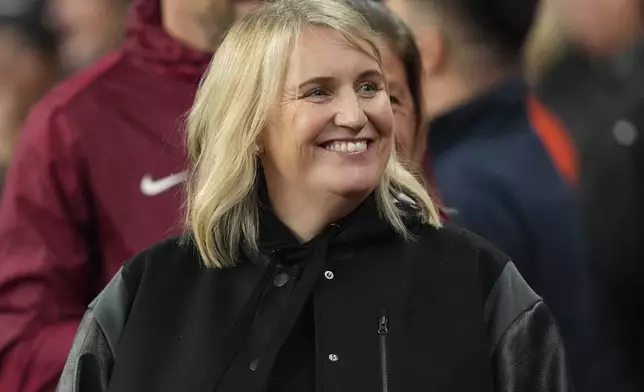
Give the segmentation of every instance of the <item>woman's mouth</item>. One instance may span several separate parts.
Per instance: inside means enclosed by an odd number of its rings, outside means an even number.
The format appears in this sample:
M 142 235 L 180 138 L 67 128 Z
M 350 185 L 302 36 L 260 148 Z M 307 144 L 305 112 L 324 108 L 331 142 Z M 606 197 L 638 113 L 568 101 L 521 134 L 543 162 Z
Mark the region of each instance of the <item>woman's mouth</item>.
M 358 153 L 363 152 L 367 150 L 371 141 L 364 139 L 348 141 L 331 141 L 320 146 L 329 151 L 337 152 Z

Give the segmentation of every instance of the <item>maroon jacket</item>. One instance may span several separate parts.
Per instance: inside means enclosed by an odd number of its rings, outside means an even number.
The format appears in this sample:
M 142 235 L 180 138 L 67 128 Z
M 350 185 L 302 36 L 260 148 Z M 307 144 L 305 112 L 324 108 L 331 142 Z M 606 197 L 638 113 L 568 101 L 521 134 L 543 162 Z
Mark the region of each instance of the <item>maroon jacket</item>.
M 55 88 L 34 110 L 24 130 L 7 177 L 0 207 L 0 392 L 53 391 L 85 308 L 117 271 L 123 261 L 164 237 L 178 232 L 181 220 L 183 170 L 187 161 L 179 123 L 192 103 L 199 79 L 210 58 L 209 54 L 195 52 L 173 41 L 161 28 L 158 0 L 136 0 L 128 30 L 128 38 L 123 47 Z

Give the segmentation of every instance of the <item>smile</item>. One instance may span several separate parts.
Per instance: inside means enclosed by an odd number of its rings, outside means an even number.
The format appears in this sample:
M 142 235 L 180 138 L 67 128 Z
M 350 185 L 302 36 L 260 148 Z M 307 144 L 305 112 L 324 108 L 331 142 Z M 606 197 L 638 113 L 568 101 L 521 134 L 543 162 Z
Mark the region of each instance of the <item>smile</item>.
M 369 145 L 369 140 L 358 140 L 356 141 L 333 141 L 328 143 L 324 145 L 324 148 L 329 151 L 338 152 L 358 153 L 363 152 L 367 150 Z

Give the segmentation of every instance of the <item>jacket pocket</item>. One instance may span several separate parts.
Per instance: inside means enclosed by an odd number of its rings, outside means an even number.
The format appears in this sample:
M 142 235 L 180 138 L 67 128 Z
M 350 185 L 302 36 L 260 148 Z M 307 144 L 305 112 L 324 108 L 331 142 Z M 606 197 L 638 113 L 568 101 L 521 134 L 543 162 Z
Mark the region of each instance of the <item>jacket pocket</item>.
M 388 392 L 389 390 L 388 356 L 388 346 L 389 324 L 389 319 L 386 310 L 380 310 L 378 316 L 378 327 L 377 331 L 378 337 L 379 365 L 380 369 L 381 387 L 382 392 Z

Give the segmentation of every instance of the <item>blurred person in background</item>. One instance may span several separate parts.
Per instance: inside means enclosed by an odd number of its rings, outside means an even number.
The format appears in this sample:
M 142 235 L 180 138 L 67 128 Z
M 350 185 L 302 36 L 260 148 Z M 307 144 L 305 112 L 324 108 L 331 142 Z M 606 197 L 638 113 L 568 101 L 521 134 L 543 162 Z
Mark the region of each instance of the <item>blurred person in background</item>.
M 416 36 L 423 59 L 425 109 L 431 118 L 428 147 L 437 188 L 452 221 L 481 235 L 509 254 L 530 285 L 547 300 L 560 325 L 570 353 L 579 390 L 585 390 L 584 373 L 589 332 L 589 284 L 580 215 L 574 190 L 576 171 L 572 141 L 553 115 L 532 94 L 522 78 L 522 50 L 536 12 L 537 0 L 502 2 L 472 0 L 387 0 L 387 4 L 407 21 Z
M 0 392 L 52 391 L 55 387 L 76 330 L 87 305 L 113 276 L 125 260 L 154 242 L 179 231 L 180 209 L 184 200 L 179 186 L 186 177 L 184 170 L 187 163 L 183 133 L 177 129 L 181 119 L 192 103 L 199 80 L 218 44 L 220 35 L 234 20 L 260 2 L 225 0 L 135 0 L 128 23 L 128 37 L 123 46 L 54 88 L 32 111 L 15 149 L 13 161 L 7 175 L 0 211 Z
M 563 119 L 574 137 L 580 153 L 580 194 L 589 246 L 593 297 L 595 365 L 593 391 L 638 392 L 644 391 L 644 265 L 644 114 L 644 44 L 642 40 L 644 13 L 644 2 L 637 0 L 547 0 L 560 37 L 566 37 L 566 42 L 553 44 L 565 47 L 556 58 L 551 58 L 537 82 L 539 94 Z
M 14 143 L 31 108 L 53 84 L 56 79 L 57 60 L 56 53 L 56 40 L 52 31 L 46 27 L 43 21 L 43 7 L 44 1 L 33 1 L 26 6 L 16 10 L 11 3 L 0 3 L 0 189 L 4 179 L 4 175 L 10 161 Z
M 111 50 L 119 46 L 124 39 L 126 12 L 132 0 L 49 0 L 49 15 L 53 26 L 60 40 L 60 59 L 63 72 L 67 74 L 77 71 L 87 66 Z
M 558 1 L 546 0 L 551 2 L 565 29 L 572 40 L 581 45 L 587 50 L 596 54 L 604 54 L 628 48 L 636 41 L 641 39 L 644 27 L 644 15 L 642 11 L 642 0 L 562 0 Z

